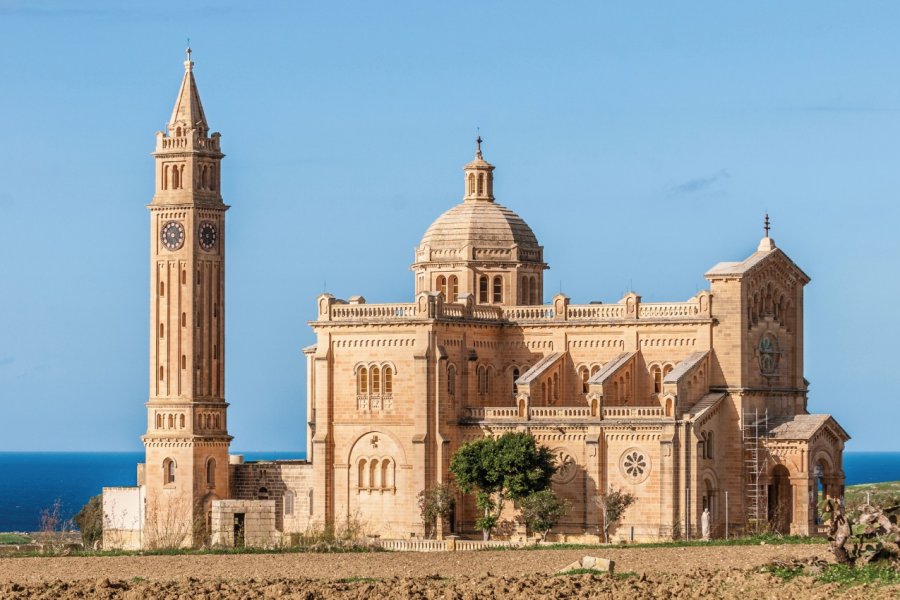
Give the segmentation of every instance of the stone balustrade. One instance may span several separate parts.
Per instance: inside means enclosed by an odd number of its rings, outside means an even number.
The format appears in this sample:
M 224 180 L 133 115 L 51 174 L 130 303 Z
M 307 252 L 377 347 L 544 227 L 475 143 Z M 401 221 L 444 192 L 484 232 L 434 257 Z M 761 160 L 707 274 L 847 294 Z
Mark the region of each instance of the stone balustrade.
M 530 415 L 532 419 L 552 419 L 575 418 L 587 418 L 591 417 L 590 407 L 584 406 L 573 407 L 571 406 L 564 406 L 562 407 L 532 407 L 530 410 Z
M 562 406 L 558 407 L 530 407 L 528 418 L 532 420 L 555 420 L 592 418 L 590 408 L 586 406 Z M 519 409 L 514 406 L 506 406 L 502 407 L 465 407 L 463 419 L 474 421 L 520 419 Z
M 665 414 L 663 407 L 642 406 L 644 407 L 604 407 L 602 410 L 603 418 L 608 419 L 624 419 L 647 418 L 663 418 Z
M 479 321 L 520 323 L 539 322 L 555 323 L 562 322 L 606 322 L 643 320 L 648 321 L 695 319 L 710 319 L 710 295 L 704 292 L 686 302 L 660 303 L 642 303 L 639 296 L 630 294 L 620 303 L 576 305 L 568 303 L 568 298 L 562 295 L 554 296 L 554 303 L 547 305 L 506 306 L 475 304 L 471 296 L 457 303 L 446 303 L 440 295 L 429 292 L 420 294 L 415 303 L 368 304 L 361 298 L 348 302 L 338 300 L 327 294 L 319 297 L 319 321 L 332 321 L 402 320 L 411 319 L 454 319 Z

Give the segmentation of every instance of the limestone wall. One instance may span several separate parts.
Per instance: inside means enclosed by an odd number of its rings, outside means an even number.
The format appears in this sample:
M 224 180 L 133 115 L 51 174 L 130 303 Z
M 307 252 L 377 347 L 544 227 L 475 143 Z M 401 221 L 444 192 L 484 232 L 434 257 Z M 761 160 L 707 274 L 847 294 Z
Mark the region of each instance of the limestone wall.
M 211 538 L 213 546 L 233 547 L 242 545 L 249 547 L 270 547 L 280 544 L 281 536 L 275 526 L 275 517 L 276 509 L 274 500 L 214 500 L 212 504 L 211 517 Z M 236 539 L 236 533 L 239 528 L 237 524 L 242 518 L 243 524 L 243 540 Z
M 103 548 L 107 550 L 115 549 L 130 550 L 139 550 L 142 546 L 142 532 L 144 525 L 144 513 L 143 509 L 145 493 L 145 487 L 103 487 L 102 492 L 103 524 Z
M 279 531 L 286 533 L 303 533 L 323 524 L 323 518 L 314 518 L 313 470 L 312 465 L 305 461 L 262 461 L 231 465 L 231 478 L 232 498 L 239 500 L 269 500 L 274 502 L 274 527 Z

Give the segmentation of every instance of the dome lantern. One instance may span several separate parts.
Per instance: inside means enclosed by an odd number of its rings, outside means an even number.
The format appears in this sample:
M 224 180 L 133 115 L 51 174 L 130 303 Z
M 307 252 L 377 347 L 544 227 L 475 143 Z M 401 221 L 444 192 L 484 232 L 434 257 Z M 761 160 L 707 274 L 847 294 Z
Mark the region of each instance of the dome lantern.
M 465 177 L 465 190 L 464 201 L 486 201 L 491 202 L 494 200 L 493 193 L 493 174 L 494 166 L 484 160 L 481 147 L 483 141 L 479 134 L 476 140 L 477 147 L 475 159 L 464 167 Z

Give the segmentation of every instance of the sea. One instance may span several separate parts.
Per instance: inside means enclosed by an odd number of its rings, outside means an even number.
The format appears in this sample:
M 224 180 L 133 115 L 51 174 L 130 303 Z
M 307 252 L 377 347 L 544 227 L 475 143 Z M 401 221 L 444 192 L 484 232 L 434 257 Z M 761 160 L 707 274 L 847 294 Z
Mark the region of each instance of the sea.
M 61 515 L 65 519 L 72 518 L 91 497 L 100 493 L 103 486 L 130 486 L 135 484 L 136 464 L 143 461 L 143 452 L 92 453 L 28 452 L 0 452 L 0 532 L 31 532 L 39 530 L 41 513 L 59 502 Z M 900 452 L 844 452 L 844 468 L 847 485 L 888 481 L 900 481 Z M 246 461 L 266 460 L 304 459 L 304 451 L 293 452 L 243 452 Z

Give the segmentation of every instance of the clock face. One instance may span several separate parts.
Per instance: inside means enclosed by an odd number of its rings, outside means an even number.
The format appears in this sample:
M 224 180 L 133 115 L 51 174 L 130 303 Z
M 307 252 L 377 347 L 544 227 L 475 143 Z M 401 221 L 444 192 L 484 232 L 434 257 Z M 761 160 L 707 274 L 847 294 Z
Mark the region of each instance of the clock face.
M 212 222 L 206 221 L 200 224 L 198 235 L 200 247 L 205 250 L 210 250 L 215 246 L 217 239 L 217 228 Z
M 168 221 L 163 227 L 161 231 L 161 240 L 166 249 L 173 251 L 180 249 L 184 243 L 185 237 L 185 233 L 183 225 L 176 221 Z

